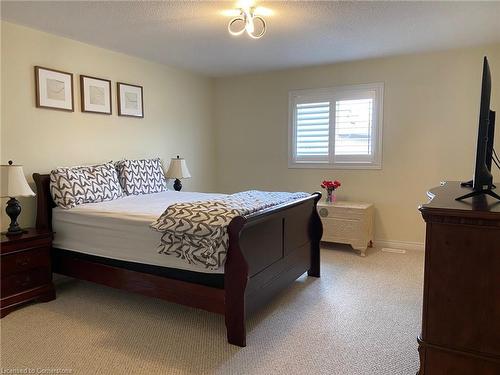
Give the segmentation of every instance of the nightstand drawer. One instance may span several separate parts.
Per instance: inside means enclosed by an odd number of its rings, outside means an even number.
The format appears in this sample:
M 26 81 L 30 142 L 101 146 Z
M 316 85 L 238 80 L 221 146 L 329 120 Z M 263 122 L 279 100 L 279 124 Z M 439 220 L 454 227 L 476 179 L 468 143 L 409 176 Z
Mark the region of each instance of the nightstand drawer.
M 26 302 L 37 300 L 41 302 L 47 302 L 55 299 L 55 291 L 52 283 L 51 262 L 50 255 L 52 247 L 52 232 L 44 229 L 26 228 L 22 234 L 11 236 L 1 235 L 0 258 L 0 291 L 1 295 L 0 302 L 0 319 L 19 307 Z
M 38 268 L 36 269 L 32 269 L 28 271 L 19 273 L 4 277 L 2 277 L 1 282 L 1 292 L 2 298 L 20 292 L 51 282 L 51 274 L 49 268 Z
M 328 218 L 324 218 L 323 221 L 323 239 L 338 239 L 345 238 L 343 239 L 357 238 L 362 232 L 362 227 L 359 219 L 346 219 Z
M 44 267 L 48 268 L 50 265 L 50 257 L 49 253 L 50 249 L 49 247 L 41 247 L 23 251 L 19 251 L 15 253 L 1 256 L 1 273 L 2 277 L 28 270 L 34 268 Z
M 338 210 L 334 211 L 330 211 L 328 216 L 327 217 L 328 219 L 332 218 L 333 219 L 344 219 L 359 220 L 363 218 L 364 216 L 364 212 L 355 211 L 351 210 Z
M 318 206 L 318 212 L 321 218 L 335 218 L 354 219 L 358 219 L 363 218 L 367 213 L 363 210 L 346 208 L 342 207 L 328 206 Z
M 21 249 L 23 250 L 36 248 L 41 247 L 51 247 L 52 240 L 49 234 L 47 234 L 46 237 L 33 239 L 28 240 L 16 242 L 15 240 L 7 241 L 2 241 L 1 252 L 2 256 L 10 253 L 19 251 Z

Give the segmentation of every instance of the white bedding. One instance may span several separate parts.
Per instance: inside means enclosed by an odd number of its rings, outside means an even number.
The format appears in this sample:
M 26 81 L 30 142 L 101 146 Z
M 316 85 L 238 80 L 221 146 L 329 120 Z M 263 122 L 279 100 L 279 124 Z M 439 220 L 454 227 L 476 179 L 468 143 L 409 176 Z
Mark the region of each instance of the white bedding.
M 159 254 L 157 249 L 163 234 L 148 227 L 165 211 L 168 206 L 175 203 L 214 199 L 224 197 L 224 194 L 215 194 L 184 192 L 167 191 L 152 194 L 128 196 L 105 202 L 82 204 L 70 209 L 53 208 L 54 247 L 107 258 L 206 273 L 224 273 L 223 268 L 215 270 L 204 270 L 171 256 Z

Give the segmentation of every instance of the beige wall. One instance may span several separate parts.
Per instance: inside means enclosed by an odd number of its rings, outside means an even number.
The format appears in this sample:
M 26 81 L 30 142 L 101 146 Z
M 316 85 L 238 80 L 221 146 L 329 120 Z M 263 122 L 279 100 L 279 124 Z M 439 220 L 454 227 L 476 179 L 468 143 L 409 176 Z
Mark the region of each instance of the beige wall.
M 438 53 L 403 56 L 216 79 L 214 85 L 211 79 L 2 21 L 1 116 L 1 162 L 5 163 L 10 159 L 25 166 L 25 173 L 46 172 L 57 166 L 96 163 L 123 158 L 161 157 L 167 164 L 170 157 L 181 153 L 188 161 L 193 177 L 183 183 L 188 190 L 230 192 L 253 188 L 276 190 L 318 190 L 320 181 L 326 178 L 336 178 L 344 182 L 339 194 L 340 199 L 373 201 L 376 206 L 376 239 L 421 243 L 425 229 L 416 207 L 425 200 L 425 190 L 443 180 L 467 179 L 472 173 L 476 138 L 481 58 L 486 53 L 490 58 L 494 86 L 492 107 L 500 111 L 500 45 Z M 383 170 L 367 170 L 289 169 L 287 165 L 288 95 L 289 90 L 367 83 L 385 82 L 383 152 Z M 33 65 L 45 66 L 74 73 L 75 97 L 75 113 L 35 108 Z M 86 114 L 80 111 L 78 73 L 111 79 L 113 83 L 113 116 Z M 145 118 L 141 120 L 116 116 L 116 80 L 144 85 Z M 32 225 L 34 218 L 34 199 L 23 199 L 22 225 Z M 496 136 L 496 148 L 500 150 L 500 136 Z M 500 182 L 500 174 L 496 170 L 495 179 Z
M 225 192 L 254 188 L 275 190 L 297 190 L 310 191 L 319 190 L 319 183 L 324 179 L 340 179 L 343 185 L 338 194 L 340 199 L 358 200 L 374 202 L 376 206 L 375 239 L 422 243 L 424 236 L 424 226 L 416 207 L 426 200 L 426 190 L 444 180 L 461 180 L 470 178 L 473 170 L 477 129 L 482 56 L 489 55 L 493 79 L 492 107 L 500 111 L 500 45 L 480 48 L 370 60 L 217 79 L 215 85 L 215 116 L 218 177 L 218 189 Z M 287 168 L 288 94 L 290 90 L 368 83 L 384 81 L 383 170 L 349 170 L 291 169 Z M 500 131 L 497 131 L 496 149 L 500 151 Z M 500 175 L 496 169 L 495 180 L 500 184 Z
M 53 167 L 97 163 L 124 158 L 162 157 L 167 168 L 170 158 L 178 154 L 186 157 L 193 179 L 183 182 L 187 190 L 211 191 L 215 189 L 214 169 L 214 145 L 212 123 L 212 83 L 210 79 L 125 55 L 1 21 L 1 76 L 2 111 L 1 116 L 1 162 L 5 163 L 10 159 L 24 166 L 24 170 L 30 181 L 32 172 L 49 172 Z M 74 113 L 35 108 L 34 69 L 36 65 L 74 73 L 74 89 L 75 109 Z M 112 80 L 113 112 L 111 116 L 84 113 L 80 112 L 79 73 Z M 116 81 L 143 85 L 144 91 L 145 119 L 117 117 L 116 102 Z M 34 219 L 34 199 L 22 199 L 23 209 L 20 220 L 21 225 L 31 225 Z

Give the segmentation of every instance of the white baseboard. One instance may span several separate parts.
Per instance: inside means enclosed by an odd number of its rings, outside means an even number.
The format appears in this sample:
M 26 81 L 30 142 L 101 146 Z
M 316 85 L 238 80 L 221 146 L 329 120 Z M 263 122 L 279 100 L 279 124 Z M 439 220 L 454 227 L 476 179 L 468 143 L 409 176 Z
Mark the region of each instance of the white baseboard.
M 406 250 L 416 250 L 423 251 L 425 247 L 424 248 L 424 243 L 414 242 L 403 241 L 389 240 L 374 240 L 374 246 L 378 248 L 390 248 Z

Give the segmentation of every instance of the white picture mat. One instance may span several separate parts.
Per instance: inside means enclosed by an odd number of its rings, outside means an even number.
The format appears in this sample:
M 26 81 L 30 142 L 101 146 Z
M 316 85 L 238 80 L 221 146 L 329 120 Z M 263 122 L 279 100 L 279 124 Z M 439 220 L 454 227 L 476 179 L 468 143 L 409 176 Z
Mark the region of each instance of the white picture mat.
M 110 82 L 91 78 L 87 77 L 83 77 L 83 82 L 84 106 L 83 110 L 89 111 L 107 113 L 111 113 L 110 94 Z M 104 104 L 100 105 L 91 103 L 91 90 L 90 86 L 98 87 L 103 89 L 104 93 Z
M 39 104 L 42 106 L 52 107 L 72 110 L 72 76 L 66 74 L 48 70 L 41 68 L 38 71 L 39 97 Z M 64 82 L 64 100 L 56 100 L 48 98 L 47 87 L 47 83 L 49 79 L 60 81 Z
M 142 91 L 141 87 L 130 86 L 125 84 L 119 84 L 120 106 L 120 111 L 121 115 L 125 115 L 143 117 L 142 98 Z M 137 101 L 137 109 L 127 107 L 127 94 L 136 95 Z

